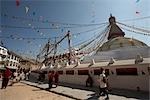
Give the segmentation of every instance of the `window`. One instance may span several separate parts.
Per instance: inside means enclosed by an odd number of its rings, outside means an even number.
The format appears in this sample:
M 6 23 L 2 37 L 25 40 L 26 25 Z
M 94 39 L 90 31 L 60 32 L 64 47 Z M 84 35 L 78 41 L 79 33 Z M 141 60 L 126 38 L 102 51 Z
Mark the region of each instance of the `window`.
M 78 70 L 78 75 L 88 75 L 89 73 L 89 71 L 87 70 Z
M 15 66 L 15 62 L 14 61 L 12 66 Z
M 6 50 L 3 50 L 4 55 L 6 52 Z
M 43 74 L 47 74 L 47 71 L 43 71 Z
M 137 68 L 117 68 L 116 71 L 117 75 L 137 75 Z
M 67 69 L 66 74 L 73 75 L 74 75 L 74 70 L 68 70 Z
M 55 72 L 52 70 L 51 71 L 47 71 L 51 73 L 51 72 Z
M 100 75 L 101 71 L 100 69 L 95 69 L 94 71 L 94 75 Z
M 13 55 L 11 55 L 11 59 L 13 59 Z
M 16 56 L 15 55 L 14 60 L 16 60 Z
M 17 56 L 15 60 L 16 60 L 17 62 L 18 58 Z
M 10 63 L 10 66 L 12 66 L 12 60 Z
M 94 71 L 94 75 L 100 75 L 102 73 L 101 69 L 95 69 Z M 109 75 L 109 69 L 105 69 L 105 74 L 108 75 Z
M 63 74 L 63 71 L 58 71 L 59 74 Z
M 15 60 L 15 56 L 13 56 L 14 61 Z
M 30 72 L 32 73 L 40 73 L 36 70 L 32 71 Z

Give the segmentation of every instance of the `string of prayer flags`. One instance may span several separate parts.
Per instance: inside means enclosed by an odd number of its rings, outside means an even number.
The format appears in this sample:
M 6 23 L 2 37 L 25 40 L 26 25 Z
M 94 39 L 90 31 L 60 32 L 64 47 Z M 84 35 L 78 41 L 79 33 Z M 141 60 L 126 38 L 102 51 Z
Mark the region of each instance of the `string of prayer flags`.
M 136 14 L 139 14 L 141 12 L 137 11 L 136 10 Z

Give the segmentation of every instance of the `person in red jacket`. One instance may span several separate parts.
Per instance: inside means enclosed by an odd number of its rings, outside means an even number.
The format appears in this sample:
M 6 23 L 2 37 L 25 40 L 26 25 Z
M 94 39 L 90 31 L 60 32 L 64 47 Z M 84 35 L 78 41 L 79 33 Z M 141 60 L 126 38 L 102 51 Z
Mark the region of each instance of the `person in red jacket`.
M 48 75 L 49 83 L 48 81 L 49 87 L 50 90 L 52 87 L 53 80 L 54 74 L 53 70 L 52 72 L 50 71 L 49 71 Z
M 10 78 L 12 73 L 8 67 L 6 67 L 6 69 L 3 74 L 2 85 L 1 89 L 5 88 L 4 89 L 7 87 L 9 81 L 9 77 Z
M 56 71 L 54 75 L 55 82 L 56 88 L 58 85 L 59 77 L 59 73 Z

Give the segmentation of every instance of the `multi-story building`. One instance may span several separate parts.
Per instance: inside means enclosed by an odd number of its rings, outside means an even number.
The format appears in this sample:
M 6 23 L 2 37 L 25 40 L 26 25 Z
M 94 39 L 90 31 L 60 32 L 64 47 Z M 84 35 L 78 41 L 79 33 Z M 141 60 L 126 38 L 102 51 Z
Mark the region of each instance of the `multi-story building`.
M 20 66 L 22 69 L 31 70 L 39 69 L 40 65 L 41 67 L 40 62 L 35 61 L 34 59 L 25 58 L 20 61 Z
M 4 67 L 4 65 L 10 68 L 11 69 L 18 69 L 18 68 L 20 65 L 20 61 L 22 58 L 22 57 L 11 51 L 10 51 L 6 48 L 2 46 L 0 46 L 0 68 L 3 69 Z
M 13 70 L 14 68 L 14 70 L 17 69 L 24 69 L 28 70 L 28 69 L 32 70 L 33 69 L 37 69 L 39 66 L 39 61 L 38 64 L 35 60 L 31 59 L 24 58 L 19 55 L 18 54 L 14 52 L 9 50 L 3 46 L 0 46 L 0 69 L 5 69 L 4 66 L 4 65 Z
M 11 51 L 8 51 L 8 55 L 7 58 L 8 62 L 6 66 L 7 66 L 11 69 L 18 69 L 20 66 L 20 62 L 22 58 L 22 57 L 15 53 Z
M 4 65 L 4 64 L 7 59 L 8 52 L 7 48 L 6 48 L 2 46 L 0 46 L 0 68 L 5 66 Z

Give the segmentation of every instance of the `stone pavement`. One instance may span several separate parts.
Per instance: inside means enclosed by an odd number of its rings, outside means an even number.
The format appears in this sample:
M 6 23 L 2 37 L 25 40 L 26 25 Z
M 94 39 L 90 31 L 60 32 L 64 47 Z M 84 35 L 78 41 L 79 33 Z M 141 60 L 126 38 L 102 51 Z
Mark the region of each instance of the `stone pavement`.
M 21 82 L 31 86 L 37 87 L 41 89 L 43 89 L 47 91 L 48 91 L 61 95 L 74 99 L 79 100 L 105 100 L 105 97 L 103 96 L 100 97 L 96 94 L 98 94 L 98 88 L 94 87 L 93 88 L 81 86 L 79 85 L 68 84 L 62 83 L 64 84 L 59 84 L 59 86 L 55 87 L 54 88 L 55 84 L 52 89 L 46 89 L 48 88 L 48 84 L 45 83 L 41 84 L 33 82 L 25 81 L 23 81 Z M 110 100 L 149 100 L 149 94 L 148 92 L 134 91 L 115 89 L 114 89 L 110 92 L 109 96 Z

